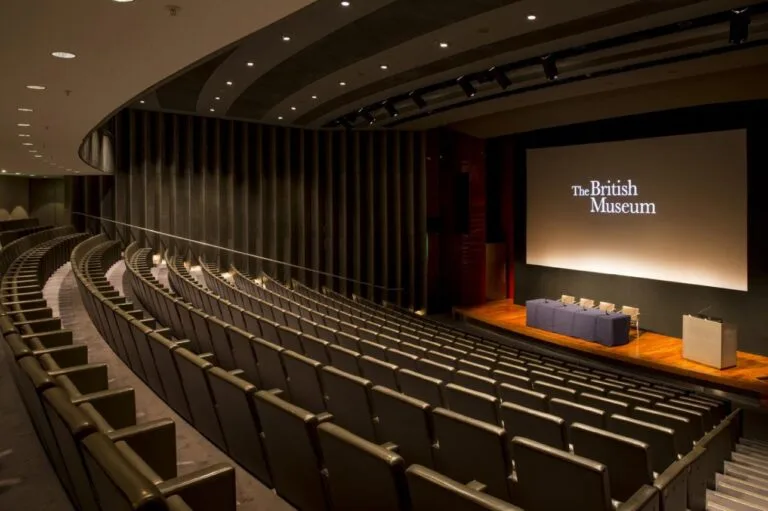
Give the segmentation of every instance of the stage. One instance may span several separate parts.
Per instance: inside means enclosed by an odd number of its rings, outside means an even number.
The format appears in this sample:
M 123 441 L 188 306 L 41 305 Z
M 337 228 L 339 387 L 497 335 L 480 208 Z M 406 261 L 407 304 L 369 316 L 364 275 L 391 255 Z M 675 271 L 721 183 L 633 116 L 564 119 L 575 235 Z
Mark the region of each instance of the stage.
M 637 338 L 633 329 L 629 344 L 616 347 L 606 347 L 599 344 L 526 326 L 526 306 L 514 304 L 512 300 L 501 300 L 474 307 L 454 307 L 454 316 L 484 327 L 491 326 L 494 331 L 513 333 L 563 349 L 579 352 L 598 359 L 602 358 L 651 369 L 672 375 L 714 384 L 722 390 L 759 397 L 765 402 L 768 398 L 768 357 L 738 351 L 737 367 L 721 370 L 682 359 L 682 339 L 641 331 Z

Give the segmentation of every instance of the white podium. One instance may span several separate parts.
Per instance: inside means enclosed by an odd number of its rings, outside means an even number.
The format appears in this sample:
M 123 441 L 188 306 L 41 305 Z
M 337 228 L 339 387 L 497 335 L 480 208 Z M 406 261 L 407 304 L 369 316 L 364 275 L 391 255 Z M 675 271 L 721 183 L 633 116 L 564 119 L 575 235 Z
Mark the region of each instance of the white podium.
M 732 325 L 688 315 L 683 315 L 683 358 L 720 369 L 732 367 L 737 365 L 737 328 Z

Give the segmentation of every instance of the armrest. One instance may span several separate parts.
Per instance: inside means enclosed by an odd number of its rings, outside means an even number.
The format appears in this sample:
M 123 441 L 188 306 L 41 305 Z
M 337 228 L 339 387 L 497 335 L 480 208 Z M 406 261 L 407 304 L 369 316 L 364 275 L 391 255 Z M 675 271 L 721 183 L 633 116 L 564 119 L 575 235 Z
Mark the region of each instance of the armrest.
M 391 452 L 395 453 L 399 453 L 399 445 L 393 442 L 388 442 L 381 444 L 381 448 L 382 447 Z
M 244 371 L 241 369 L 233 369 L 235 370 L 228 371 L 230 375 L 239 377 L 244 374 Z
M 104 418 L 114 429 L 118 429 L 135 425 L 136 421 L 135 400 L 134 388 L 129 387 L 118 389 L 111 389 L 83 395 L 72 400 L 73 404 L 78 405 L 85 403 L 90 403 Z
M 479 492 L 485 492 L 487 485 L 484 484 L 476 480 L 471 480 L 466 486 L 470 489 Z
M 320 424 L 326 422 L 332 421 L 334 416 L 331 413 L 327 412 L 323 412 L 318 414 L 317 415 L 318 424 Z
M 206 468 L 163 482 L 157 486 L 162 495 L 167 498 L 176 494 L 186 502 L 195 502 L 195 509 L 215 509 L 219 511 L 234 511 L 236 507 L 236 497 L 235 474 L 234 468 L 226 464 L 216 464 Z
M 44 348 L 52 348 L 62 346 L 72 345 L 73 341 L 73 337 L 71 330 L 60 330 L 21 335 L 22 339 L 26 341 L 29 339 L 37 338 Z
M 659 491 L 652 486 L 644 485 L 626 501 L 617 507 L 617 511 L 654 511 L 659 509 Z
M 204 360 L 212 363 L 215 364 L 215 356 L 214 354 L 209 352 L 205 352 L 198 355 L 200 358 Z M 189 343 L 190 341 L 185 339 L 184 343 Z
M 46 319 L 54 319 L 52 315 L 52 310 L 48 307 L 41 307 L 26 309 L 22 312 L 27 321 Z
M 175 423 L 170 419 L 160 419 L 149 422 L 126 427 L 109 432 L 107 436 L 115 442 L 123 441 L 131 447 L 151 468 L 155 472 L 163 479 L 171 479 L 177 476 L 176 437 Z
M 87 394 L 104 391 L 108 389 L 108 368 L 106 364 L 103 363 L 99 364 L 86 364 L 73 366 L 48 372 L 52 378 L 63 377 L 68 378 L 80 394 Z
M 34 355 L 39 359 L 41 364 L 49 371 L 88 364 L 88 352 L 87 345 L 82 344 L 74 345 L 69 345 L 47 348 L 43 347 L 40 343 L 29 343 Z

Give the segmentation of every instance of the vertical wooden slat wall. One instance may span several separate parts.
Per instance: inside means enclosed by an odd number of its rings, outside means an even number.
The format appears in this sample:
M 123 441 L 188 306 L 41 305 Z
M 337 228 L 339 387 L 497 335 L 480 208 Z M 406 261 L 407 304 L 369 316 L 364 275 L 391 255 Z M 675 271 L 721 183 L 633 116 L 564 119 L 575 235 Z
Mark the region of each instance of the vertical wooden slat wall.
M 423 132 L 375 131 L 314 131 L 184 115 L 127 110 L 117 115 L 112 124 L 114 133 L 115 172 L 113 177 L 79 177 L 74 180 L 74 210 L 221 246 L 270 259 L 247 257 L 175 240 L 168 248 L 184 255 L 199 255 L 256 275 L 262 271 L 284 280 L 295 278 L 313 286 L 328 286 L 340 291 L 420 309 L 426 307 L 426 140 Z M 159 238 L 133 229 L 133 235 L 159 249 Z M 127 228 L 116 228 L 125 243 L 131 240 Z M 100 204 L 93 203 L 95 192 L 100 196 Z

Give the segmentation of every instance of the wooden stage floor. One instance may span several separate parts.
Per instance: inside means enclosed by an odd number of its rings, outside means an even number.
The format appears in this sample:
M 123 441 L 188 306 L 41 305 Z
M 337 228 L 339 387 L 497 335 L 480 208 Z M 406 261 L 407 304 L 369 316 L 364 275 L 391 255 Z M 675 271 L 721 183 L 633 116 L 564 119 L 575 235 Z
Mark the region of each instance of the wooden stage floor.
M 716 384 L 726 390 L 733 390 L 761 395 L 764 403 L 768 398 L 768 357 L 738 351 L 737 367 L 721 370 L 687 360 L 682 358 L 682 340 L 650 332 L 640 332 L 640 336 L 636 338 L 633 330 L 631 342 L 621 347 L 606 347 L 599 344 L 531 327 L 526 326 L 526 307 L 514 304 L 512 300 L 501 300 L 474 307 L 454 307 L 454 315 L 492 326 L 497 330 L 503 330 L 560 347 L 600 357 L 656 370 L 691 379 L 701 380 Z M 767 378 L 760 381 L 759 377 Z

